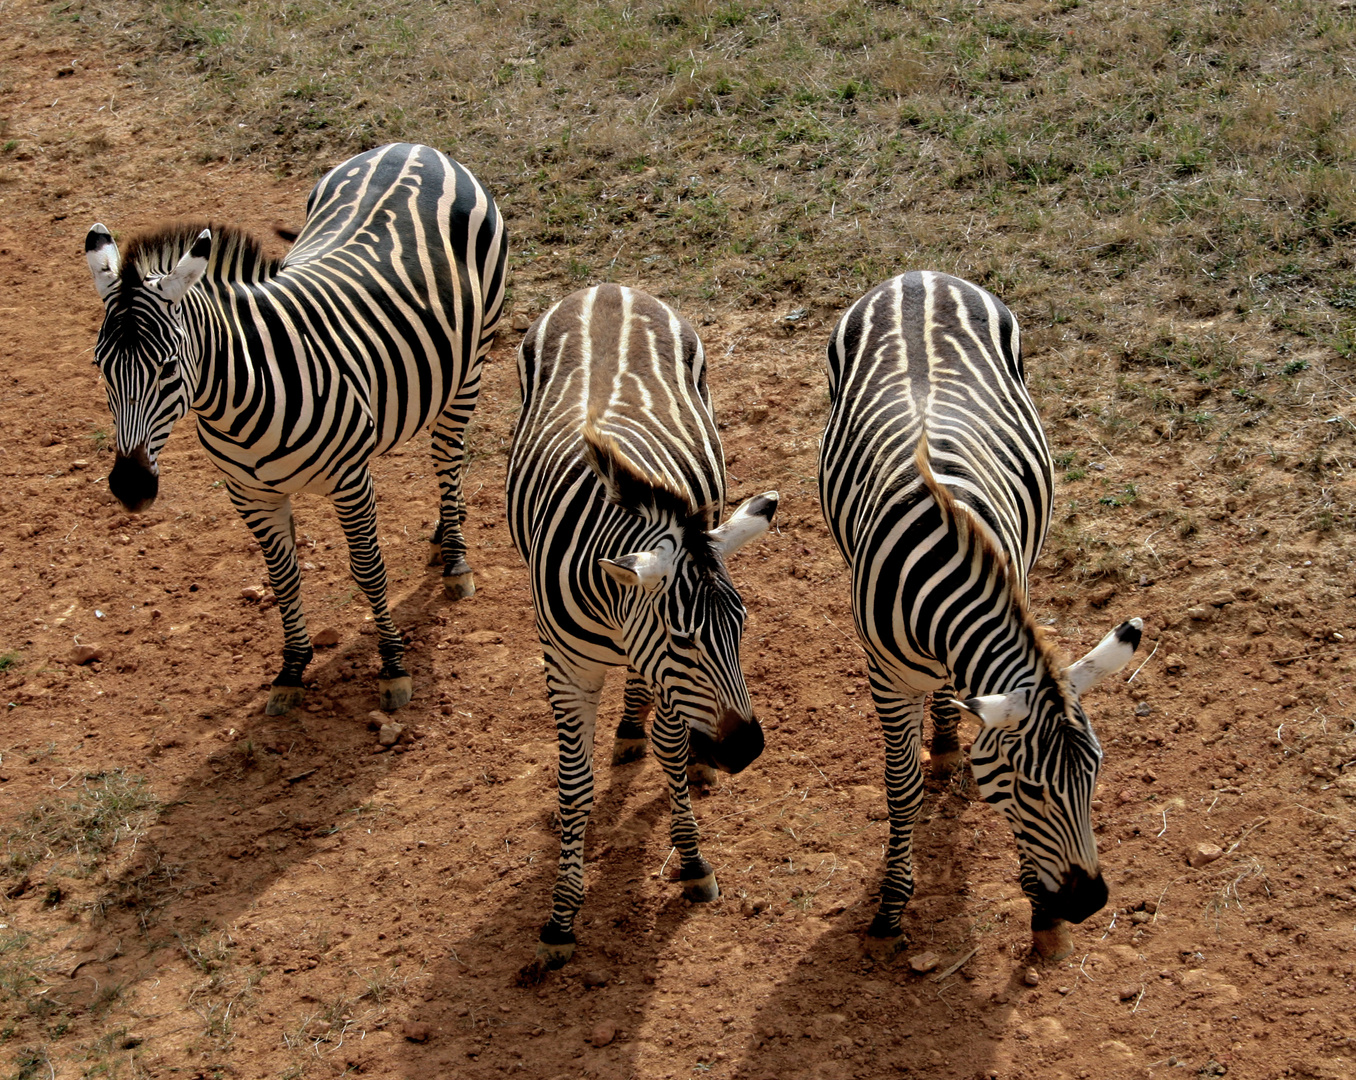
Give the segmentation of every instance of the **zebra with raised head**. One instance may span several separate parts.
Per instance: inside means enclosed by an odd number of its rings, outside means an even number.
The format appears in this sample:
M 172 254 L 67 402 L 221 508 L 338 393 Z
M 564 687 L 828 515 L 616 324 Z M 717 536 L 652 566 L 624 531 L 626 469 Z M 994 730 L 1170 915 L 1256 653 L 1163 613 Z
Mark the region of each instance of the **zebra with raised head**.
M 1089 687 L 1126 665 L 1140 642 L 1141 619 L 1121 623 L 1081 660 L 1068 666 L 1043 639 L 1028 609 L 1027 581 L 1050 522 L 1053 482 L 1051 457 L 1039 417 L 1025 387 L 1018 326 L 1011 312 L 989 292 L 952 276 L 927 272 L 904 274 L 871 290 L 842 316 L 827 348 L 831 407 L 821 450 L 819 484 L 825 520 L 850 569 L 855 622 L 866 652 L 872 695 L 884 730 L 890 834 L 881 903 L 868 935 L 890 948 L 902 941 L 901 912 L 913 893 L 912 836 L 923 798 L 921 747 L 926 695 L 934 695 L 933 767 L 946 772 L 961 763 L 955 725 L 962 709 L 981 723 L 970 757 L 980 794 L 1005 816 L 1018 839 L 1022 887 L 1030 900 L 1036 945 L 1048 957 L 1072 948 L 1067 921 L 1080 922 L 1103 906 L 1107 898 L 1090 821 L 1090 804 L 1103 752 L 1079 699 Z
M 575 948 L 574 922 L 583 898 L 583 837 L 593 803 L 594 721 L 607 668 L 628 667 L 626 706 L 618 758 L 626 757 L 644 737 L 643 714 L 653 704 L 652 742 L 669 780 L 672 841 L 681 858 L 679 878 L 689 900 L 706 901 L 718 895 L 713 869 L 700 853 L 685 768 L 690 758 L 736 773 L 762 753 L 763 731 L 754 716 L 738 656 L 746 611 L 725 567 L 727 556 L 767 530 L 777 504 L 776 491 L 750 498 L 722 523 L 726 492 L 724 461 L 707 390 L 703 346 L 690 324 L 661 302 L 639 291 L 607 284 L 569 295 L 532 324 L 520 346 L 518 362 L 523 404 L 512 445 L 507 481 L 508 518 L 514 542 L 527 564 L 559 746 L 558 791 L 562 846 L 551 916 L 541 932 L 537 960 L 553 967 L 566 962 Z
M 393 710 L 411 699 L 411 678 L 403 666 L 403 642 L 387 609 L 385 569 L 377 542 L 375 497 L 369 462 L 429 426 L 441 495 L 437 543 L 448 595 L 469 597 L 475 589 L 461 528 L 465 515 L 462 481 L 464 431 L 479 392 L 481 363 L 492 342 L 505 290 L 506 238 L 494 201 L 466 169 L 426 145 L 394 144 L 365 153 L 332 169 L 309 194 L 306 223 L 284 260 L 268 259 L 254 239 L 231 227 L 172 226 L 135 238 L 121 254 L 108 229 L 96 223 L 86 237 L 86 256 L 106 312 L 94 352 L 116 428 L 116 457 L 109 488 L 130 512 L 146 509 L 158 495 L 158 456 L 176 421 L 193 411 L 202 444 L 223 472 L 231 499 L 262 548 L 284 624 L 283 666 L 270 691 L 266 712 L 281 715 L 302 700 L 302 675 L 313 654 L 303 614 L 290 497 L 304 491 L 333 499 L 349 547 L 351 571 L 370 601 L 379 634 L 381 708 Z

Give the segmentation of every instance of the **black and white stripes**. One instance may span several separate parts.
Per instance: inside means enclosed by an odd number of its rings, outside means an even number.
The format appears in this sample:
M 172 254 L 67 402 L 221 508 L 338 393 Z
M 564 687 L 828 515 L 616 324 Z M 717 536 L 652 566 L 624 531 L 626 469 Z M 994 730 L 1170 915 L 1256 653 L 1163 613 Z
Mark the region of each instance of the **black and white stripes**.
M 523 406 L 513 441 L 507 484 L 509 524 L 515 544 L 529 566 L 535 611 L 559 742 L 558 776 L 561 854 L 551 916 L 541 934 L 538 956 L 553 967 L 568 959 L 574 948 L 573 924 L 583 896 L 583 838 L 593 801 L 593 748 L 595 719 L 606 668 L 626 665 L 629 674 L 618 758 L 633 757 L 643 744 L 642 714 L 654 704 L 653 745 L 669 781 L 672 840 L 681 857 L 680 879 L 690 900 L 709 900 L 718 894 L 712 867 L 701 857 L 685 771 L 690 753 L 701 762 L 735 773 L 762 751 L 763 736 L 752 710 L 738 657 L 745 612 L 724 565 L 729 554 L 767 529 L 778 502 L 775 491 L 752 497 L 724 522 L 725 478 L 723 454 L 710 407 L 702 345 L 690 325 L 664 304 L 638 291 L 607 284 L 570 295 L 531 326 L 518 352 Z
M 469 597 L 474 588 L 461 529 L 466 510 L 461 490 L 464 431 L 479 391 L 481 362 L 491 344 L 504 297 L 506 240 L 495 203 L 469 172 L 431 147 L 396 144 L 370 151 L 335 168 L 318 183 L 307 202 L 307 221 L 288 256 L 279 262 L 264 257 L 257 243 L 232 228 L 172 227 L 135 239 L 121 256 L 108 229 L 96 224 L 86 238 L 86 255 L 106 311 L 96 350 L 116 428 L 117 457 L 109 488 L 131 511 L 146 508 L 157 496 L 159 454 L 175 422 L 192 410 L 202 444 L 226 475 L 231 499 L 262 546 L 285 625 L 284 663 L 269 699 L 268 712 L 282 713 L 300 700 L 302 674 L 313 653 L 302 612 L 290 499 L 303 491 L 333 498 L 349 545 L 352 572 L 371 602 L 380 635 L 382 707 L 397 708 L 411 697 L 401 638 L 387 610 L 385 570 L 376 540 L 375 499 L 368 461 L 430 426 L 441 495 L 437 555 L 449 594 Z
M 976 714 L 982 725 L 970 757 L 981 794 L 1004 814 L 1016 834 L 1038 945 L 1048 948 L 1058 920 L 1082 921 L 1107 899 L 1088 817 L 1102 751 L 1078 699 L 1083 690 L 1126 664 L 1139 643 L 1140 620 L 1122 624 L 1082 661 L 1066 668 L 1039 637 L 1026 605 L 1027 578 L 1050 521 L 1052 482 L 1050 455 L 1040 421 L 1024 386 L 1018 326 L 1008 309 L 987 291 L 945 274 L 909 273 L 874 288 L 842 316 L 827 350 L 832 406 L 820 454 L 820 495 L 828 526 L 851 569 L 855 622 L 867 653 L 872 693 L 885 732 L 890 838 L 881 904 L 870 932 L 875 938 L 899 939 L 901 909 L 913 893 L 912 833 L 922 802 L 921 736 L 926 695 L 934 694 L 933 763 L 944 771 L 960 764 L 956 725 L 961 708 Z

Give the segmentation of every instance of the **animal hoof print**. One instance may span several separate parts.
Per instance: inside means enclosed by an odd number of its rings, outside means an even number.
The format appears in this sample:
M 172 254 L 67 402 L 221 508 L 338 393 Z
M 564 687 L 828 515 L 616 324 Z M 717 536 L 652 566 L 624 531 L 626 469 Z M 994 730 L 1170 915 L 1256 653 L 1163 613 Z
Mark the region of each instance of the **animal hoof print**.
M 412 677 L 406 676 L 388 680 L 379 680 L 379 686 L 380 706 L 381 710 L 388 712 L 396 710 L 409 703 L 412 697 Z
M 714 901 L 719 895 L 719 890 L 714 873 L 710 873 L 703 877 L 683 882 L 683 896 L 692 903 L 702 903 Z
M 1050 961 L 1058 961 L 1073 953 L 1073 940 L 1071 924 L 1063 920 L 1056 920 L 1049 929 L 1033 930 L 1034 948 L 1043 960 Z
M 443 579 L 444 590 L 447 597 L 453 600 L 469 599 L 475 594 L 475 587 L 473 573 L 469 572 L 461 574 L 445 575 Z
M 548 969 L 557 969 L 561 967 L 571 959 L 576 947 L 574 942 L 554 944 L 539 941 L 536 954 L 536 961 Z
M 643 739 L 619 739 L 614 740 L 612 759 L 612 765 L 620 765 L 643 759 L 647 752 L 647 741 Z
M 301 704 L 304 699 L 304 689 L 300 687 L 280 687 L 276 686 L 271 689 L 266 706 L 266 715 L 275 716 L 284 715 Z

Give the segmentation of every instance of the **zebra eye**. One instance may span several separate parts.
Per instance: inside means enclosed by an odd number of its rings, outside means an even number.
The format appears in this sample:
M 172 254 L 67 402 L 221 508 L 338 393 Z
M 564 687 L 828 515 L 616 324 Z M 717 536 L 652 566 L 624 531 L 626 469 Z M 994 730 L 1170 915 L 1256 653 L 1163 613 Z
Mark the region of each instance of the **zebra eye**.
M 689 633 L 685 633 L 674 631 L 670 633 L 673 642 L 678 648 L 690 650 L 695 648 L 695 641 L 693 636 Z
M 172 378 L 177 374 L 178 362 L 178 358 L 170 358 L 163 363 L 160 372 L 160 379 L 166 379 Z

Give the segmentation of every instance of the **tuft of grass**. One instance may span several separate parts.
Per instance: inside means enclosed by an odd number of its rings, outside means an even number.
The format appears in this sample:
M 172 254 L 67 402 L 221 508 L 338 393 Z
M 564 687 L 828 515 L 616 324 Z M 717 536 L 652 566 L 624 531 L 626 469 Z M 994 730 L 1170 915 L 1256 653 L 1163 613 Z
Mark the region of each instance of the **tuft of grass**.
M 0 673 L 6 672 L 17 664 L 21 658 L 21 654 L 17 651 L 12 650 L 0 654 Z

